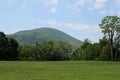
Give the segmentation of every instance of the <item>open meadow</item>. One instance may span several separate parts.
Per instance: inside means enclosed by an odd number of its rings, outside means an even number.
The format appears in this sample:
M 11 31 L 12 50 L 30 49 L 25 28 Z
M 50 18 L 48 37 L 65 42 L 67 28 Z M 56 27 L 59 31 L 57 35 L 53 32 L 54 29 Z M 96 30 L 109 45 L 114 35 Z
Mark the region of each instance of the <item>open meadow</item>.
M 114 62 L 92 61 L 61 61 L 41 62 L 27 61 L 29 62 L 23 61 L 10 61 L 12 62 L 6 61 L 1 61 L 0 64 L 0 80 L 120 80 L 120 62 Z

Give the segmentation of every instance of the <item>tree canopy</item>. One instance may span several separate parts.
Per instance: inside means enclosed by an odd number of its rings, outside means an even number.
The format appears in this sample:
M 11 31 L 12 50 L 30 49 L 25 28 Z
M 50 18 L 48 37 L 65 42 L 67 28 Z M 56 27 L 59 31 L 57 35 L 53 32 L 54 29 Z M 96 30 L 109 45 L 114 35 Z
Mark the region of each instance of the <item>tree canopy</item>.
M 17 60 L 18 54 L 19 54 L 17 50 L 18 46 L 19 45 L 15 39 L 7 38 L 5 34 L 2 32 L 0 32 L 0 60 Z
M 120 32 L 120 18 L 117 16 L 107 16 L 105 17 L 104 17 L 102 21 L 99 25 L 102 30 L 103 34 L 104 32 L 104 37 L 105 35 L 108 39 L 110 44 L 111 52 L 111 60 L 116 60 L 117 56 L 116 58 L 117 53 L 117 51 L 115 55 L 114 48 L 116 47 L 117 49 L 117 45 L 120 39 L 119 40 Z M 116 41 L 116 45 L 114 45 L 115 43 Z

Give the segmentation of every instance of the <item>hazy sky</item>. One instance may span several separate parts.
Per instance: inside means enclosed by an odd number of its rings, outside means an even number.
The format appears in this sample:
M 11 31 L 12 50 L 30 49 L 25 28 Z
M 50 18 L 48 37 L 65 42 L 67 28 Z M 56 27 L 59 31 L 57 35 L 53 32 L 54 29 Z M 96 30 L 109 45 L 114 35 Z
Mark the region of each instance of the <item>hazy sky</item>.
M 120 0 L 0 0 L 0 31 L 2 31 L 6 33 L 7 34 L 15 33 L 15 32 L 23 30 L 27 30 L 35 28 L 48 27 L 57 29 L 69 34 L 69 35 L 73 36 L 78 39 L 83 40 L 87 38 L 94 42 L 98 41 L 101 37 L 102 39 L 102 34 L 100 29 L 98 25 L 101 21 L 106 15 L 115 15 L 120 16 Z

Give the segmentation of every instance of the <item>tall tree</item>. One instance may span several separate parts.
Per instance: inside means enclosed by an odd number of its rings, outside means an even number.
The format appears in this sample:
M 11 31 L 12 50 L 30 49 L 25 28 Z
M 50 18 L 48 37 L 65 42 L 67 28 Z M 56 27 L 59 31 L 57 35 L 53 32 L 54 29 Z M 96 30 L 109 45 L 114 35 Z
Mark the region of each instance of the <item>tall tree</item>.
M 101 50 L 100 57 L 99 55 L 100 60 L 110 60 L 110 50 L 109 41 L 106 37 L 102 37 L 104 38 L 99 40 L 100 52 Z
M 17 52 L 18 45 L 17 41 L 15 39 L 11 39 L 7 38 L 5 34 L 2 32 L 0 32 L 0 60 L 16 60 L 18 56 L 18 50 Z
M 6 52 L 8 45 L 8 40 L 6 36 L 3 32 L 0 32 L 0 60 L 3 60 L 4 54 Z
M 99 25 L 102 30 L 102 34 L 103 32 L 104 34 L 108 39 L 110 44 L 111 52 L 111 60 L 114 60 L 115 59 L 114 46 L 114 40 L 116 36 L 117 32 L 118 34 L 118 30 L 120 27 L 120 18 L 117 16 L 107 16 L 105 17 L 104 17 L 102 21 Z
M 116 61 L 118 57 L 118 54 L 120 47 L 119 48 L 120 42 L 120 27 L 118 27 L 115 39 L 115 43 L 114 41 L 115 45 L 115 50 L 116 48 L 115 52 L 116 50 L 115 56 Z
M 17 59 L 19 55 L 19 53 L 17 49 L 19 45 L 17 41 L 14 39 L 10 38 L 9 40 L 8 38 L 8 47 L 7 51 L 8 50 L 7 54 L 8 56 L 7 55 L 8 58 L 6 59 L 11 60 L 17 60 Z

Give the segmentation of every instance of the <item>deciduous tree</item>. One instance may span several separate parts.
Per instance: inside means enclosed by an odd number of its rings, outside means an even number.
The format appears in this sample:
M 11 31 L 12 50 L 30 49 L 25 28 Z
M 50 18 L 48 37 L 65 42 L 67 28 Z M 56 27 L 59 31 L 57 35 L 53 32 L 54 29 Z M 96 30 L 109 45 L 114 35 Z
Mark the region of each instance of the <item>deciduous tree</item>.
M 102 30 L 102 31 L 104 34 L 108 39 L 110 44 L 111 52 L 111 60 L 115 60 L 115 56 L 114 47 L 114 40 L 117 35 L 119 30 L 118 30 L 120 27 L 120 18 L 117 16 L 107 16 L 105 17 L 104 17 L 102 21 L 99 25 Z

